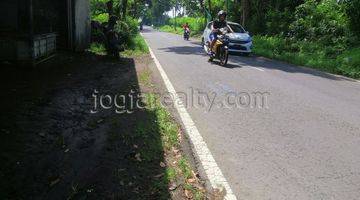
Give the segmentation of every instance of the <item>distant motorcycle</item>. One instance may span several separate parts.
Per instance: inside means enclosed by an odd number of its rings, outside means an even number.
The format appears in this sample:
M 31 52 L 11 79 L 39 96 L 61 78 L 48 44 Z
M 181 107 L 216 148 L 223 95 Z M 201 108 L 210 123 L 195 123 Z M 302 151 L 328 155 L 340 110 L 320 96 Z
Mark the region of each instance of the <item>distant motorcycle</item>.
M 210 42 L 206 42 L 204 45 L 204 49 L 206 53 L 210 56 L 209 60 L 211 63 L 214 59 L 218 59 L 220 61 L 220 65 L 223 66 L 227 65 L 229 53 L 228 50 L 229 40 L 229 36 L 227 35 L 228 31 L 228 29 L 226 28 L 221 28 L 220 31 L 220 35 L 219 33 L 218 38 L 214 46 L 213 47 L 213 51 L 211 51 L 215 53 L 210 53 Z
M 190 29 L 188 28 L 187 27 L 184 31 L 184 40 L 187 40 L 188 41 L 190 37 Z

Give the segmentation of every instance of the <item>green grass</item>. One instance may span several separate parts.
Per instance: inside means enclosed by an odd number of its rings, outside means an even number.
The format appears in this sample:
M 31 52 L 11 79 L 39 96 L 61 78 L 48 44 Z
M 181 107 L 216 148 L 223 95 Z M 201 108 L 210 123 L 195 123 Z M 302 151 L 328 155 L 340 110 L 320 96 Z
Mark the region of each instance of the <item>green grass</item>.
M 144 101 L 147 106 L 146 108 L 148 112 L 154 113 L 154 120 L 148 123 L 139 123 L 139 124 L 135 132 L 143 137 L 150 132 L 156 127 L 161 135 L 162 142 L 161 147 L 163 151 L 170 155 L 173 149 L 179 149 L 180 147 L 179 135 L 180 127 L 175 121 L 171 115 L 166 108 L 161 105 L 160 98 L 156 93 L 145 93 L 145 97 Z M 195 187 L 190 184 L 186 183 L 186 180 L 193 177 L 192 169 L 187 159 L 182 154 L 180 158 L 176 158 L 176 156 L 170 159 L 178 159 L 176 165 L 166 167 L 165 175 L 161 181 L 158 182 L 159 186 L 168 183 L 183 181 L 184 189 L 187 185 L 193 194 L 195 199 L 204 199 L 204 192 Z M 151 70 L 143 70 L 139 76 L 139 80 L 141 85 L 149 86 L 153 87 L 154 86 L 151 82 Z M 144 150 L 141 154 L 145 160 L 153 158 L 154 156 L 158 156 L 160 149 L 155 147 L 151 145 L 152 147 Z M 158 143 L 153 145 L 159 145 Z M 153 151 L 154 148 L 157 151 Z
M 97 55 L 104 55 L 108 54 L 106 52 L 105 45 L 100 43 L 92 43 L 90 46 L 90 47 L 89 51 Z
M 176 31 L 175 28 L 173 26 L 167 25 L 163 25 L 165 26 L 158 27 L 158 30 L 165 32 L 168 32 L 178 34 L 183 34 L 183 31 L 181 27 L 178 27 Z
M 342 75 L 353 78 L 360 78 L 360 48 L 352 48 L 344 51 L 337 47 L 326 46 L 313 42 L 286 40 L 278 37 L 264 36 L 253 36 L 254 48 L 253 50 L 255 54 L 270 58 L 276 59 L 299 65 L 305 66 L 336 74 Z
M 127 57 L 135 57 L 143 55 L 149 53 L 149 49 L 143 37 L 139 34 L 138 34 L 131 38 L 131 41 L 129 47 L 121 54 Z
M 185 17 L 181 17 L 176 19 L 176 31 L 174 27 L 175 23 L 175 19 L 170 19 L 167 23 L 166 25 L 160 26 L 157 29 L 164 32 L 168 32 L 177 34 L 181 35 L 183 34 L 183 30 L 182 25 L 183 25 L 187 22 L 189 24 L 191 31 L 191 36 L 194 37 L 198 37 L 203 33 L 205 26 L 205 22 L 203 18 Z
M 185 179 L 187 179 L 191 178 L 192 174 L 192 172 L 189 164 L 186 158 L 184 157 L 182 157 L 179 161 L 178 166 L 179 164 L 179 168 L 181 169 L 182 174 Z
M 143 55 L 149 53 L 149 49 L 144 39 L 140 34 L 136 34 L 135 36 L 131 38 L 131 40 L 123 53 L 122 51 L 121 54 L 122 55 L 126 57 L 135 57 Z M 106 49 L 104 44 L 98 43 L 92 43 L 88 51 L 93 53 L 97 55 L 107 55 Z

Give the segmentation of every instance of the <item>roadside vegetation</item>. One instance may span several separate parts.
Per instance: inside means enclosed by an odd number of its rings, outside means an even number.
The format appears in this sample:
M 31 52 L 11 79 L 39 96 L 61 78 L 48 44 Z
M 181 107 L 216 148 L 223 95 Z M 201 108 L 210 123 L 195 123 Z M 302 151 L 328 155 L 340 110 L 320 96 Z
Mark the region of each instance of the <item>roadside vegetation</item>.
M 139 191 L 133 197 L 140 197 L 145 198 L 148 193 L 154 194 L 147 197 L 158 197 L 155 199 L 205 199 L 206 193 L 202 183 L 197 174 L 195 169 L 189 164 L 189 160 L 182 150 L 181 142 L 183 137 L 180 127 L 173 118 L 166 108 L 161 105 L 160 98 L 157 94 L 157 87 L 152 81 L 152 74 L 149 68 L 151 61 L 149 54 L 149 49 L 144 39 L 139 32 L 140 22 L 139 18 L 144 12 L 143 6 L 145 2 L 135 1 L 112 1 L 112 11 L 106 6 L 109 0 L 91 0 L 92 12 L 92 19 L 93 29 L 92 34 L 93 42 L 89 50 L 92 53 L 100 56 L 107 55 L 107 41 L 103 29 L 108 27 L 111 17 L 115 16 L 117 20 L 114 29 L 121 43 L 121 55 L 135 61 L 136 71 L 139 89 L 134 92 L 142 95 L 141 101 L 146 105 L 144 109 L 137 111 L 138 115 L 133 123 L 128 124 L 133 128 L 124 127 L 123 121 L 132 121 L 134 115 L 129 116 L 116 116 L 111 119 L 114 125 L 109 132 L 108 140 L 116 146 L 117 141 L 124 141 L 127 143 L 132 143 L 134 151 L 133 160 L 138 163 L 138 168 L 142 170 L 141 174 L 146 174 L 155 173 L 148 178 L 149 186 L 148 191 L 141 195 Z M 119 187 L 124 187 L 130 184 L 136 186 L 145 184 L 134 181 L 130 176 L 132 172 L 128 169 L 117 173 L 119 181 Z M 154 173 L 153 164 L 163 169 Z M 134 10 L 135 6 L 139 6 L 139 10 Z M 118 133 L 119 131 L 127 133 L 120 135 Z M 147 91 L 143 95 L 141 91 Z M 123 3 L 127 4 L 125 9 Z M 131 119 L 122 119 L 128 117 Z M 133 192 L 130 189 L 129 194 Z
M 147 68 L 140 72 L 139 77 L 140 85 L 148 91 L 145 96 L 144 101 L 147 106 L 146 110 L 149 112 L 154 113 L 154 118 L 138 123 L 135 134 L 143 138 L 144 142 L 148 144 L 148 148 L 143 148 L 139 154 L 146 160 L 156 159 L 159 155 L 158 153 L 163 151 L 165 156 L 165 161 L 159 164 L 165 168 L 165 173 L 157 175 L 159 179 L 159 185 L 164 186 L 169 189 L 169 191 L 174 198 L 178 198 L 180 197 L 188 199 L 194 199 L 198 200 L 205 199 L 206 192 L 201 181 L 198 177 L 198 175 L 189 163 L 188 159 L 181 150 L 181 141 L 183 137 L 180 127 L 173 118 L 171 114 L 161 105 L 159 97 L 156 93 L 157 87 L 152 82 L 151 71 Z M 152 138 L 147 134 L 152 132 L 156 126 L 159 130 L 161 137 L 162 144 L 151 143 Z
M 314 0 L 294 0 L 276 1 L 245 0 L 240 2 L 229 1 L 229 12 L 228 20 L 240 23 L 253 35 L 254 53 L 258 55 L 285 61 L 294 64 L 307 66 L 328 72 L 343 75 L 354 78 L 360 78 L 360 0 L 322 0 L 318 1 Z M 200 35 L 204 29 L 205 24 L 213 18 L 219 10 L 227 8 L 226 1 L 215 0 L 207 1 L 200 1 L 196 7 L 189 2 L 184 0 L 179 3 L 188 9 L 187 14 L 179 10 L 176 21 L 177 29 L 175 32 L 175 19 L 171 19 L 164 17 L 160 20 L 154 18 L 153 23 L 159 30 L 181 34 L 181 27 L 185 22 L 189 23 L 193 35 Z
M 200 17 L 196 18 L 192 17 L 180 17 L 175 20 L 174 18 L 171 18 L 166 21 L 166 25 L 160 26 L 158 29 L 165 32 L 169 32 L 179 34 L 183 34 L 182 24 L 183 25 L 186 23 L 188 23 L 191 28 L 191 36 L 195 37 L 199 37 L 202 33 L 204 29 L 206 21 L 205 19 Z M 175 29 L 176 26 L 176 31 Z

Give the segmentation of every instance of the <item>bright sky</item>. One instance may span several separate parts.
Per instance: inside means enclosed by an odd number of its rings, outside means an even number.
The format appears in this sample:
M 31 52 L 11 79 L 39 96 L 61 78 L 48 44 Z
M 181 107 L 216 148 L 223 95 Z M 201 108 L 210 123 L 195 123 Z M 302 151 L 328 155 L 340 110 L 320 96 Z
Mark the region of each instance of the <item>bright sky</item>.
M 166 13 L 169 17 L 173 18 L 174 16 L 174 9 L 176 8 L 172 8 L 171 10 Z M 177 14 L 178 14 L 183 12 L 183 8 L 182 7 L 177 10 Z

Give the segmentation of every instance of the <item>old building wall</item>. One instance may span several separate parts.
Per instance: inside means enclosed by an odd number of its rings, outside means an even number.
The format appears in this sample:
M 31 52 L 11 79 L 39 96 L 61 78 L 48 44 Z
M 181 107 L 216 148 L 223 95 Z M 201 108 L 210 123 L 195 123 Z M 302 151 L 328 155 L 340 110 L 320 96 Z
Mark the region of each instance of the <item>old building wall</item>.
M 74 43 L 75 51 L 81 51 L 89 47 L 90 43 L 91 26 L 90 11 L 90 5 L 89 0 L 74 0 Z

